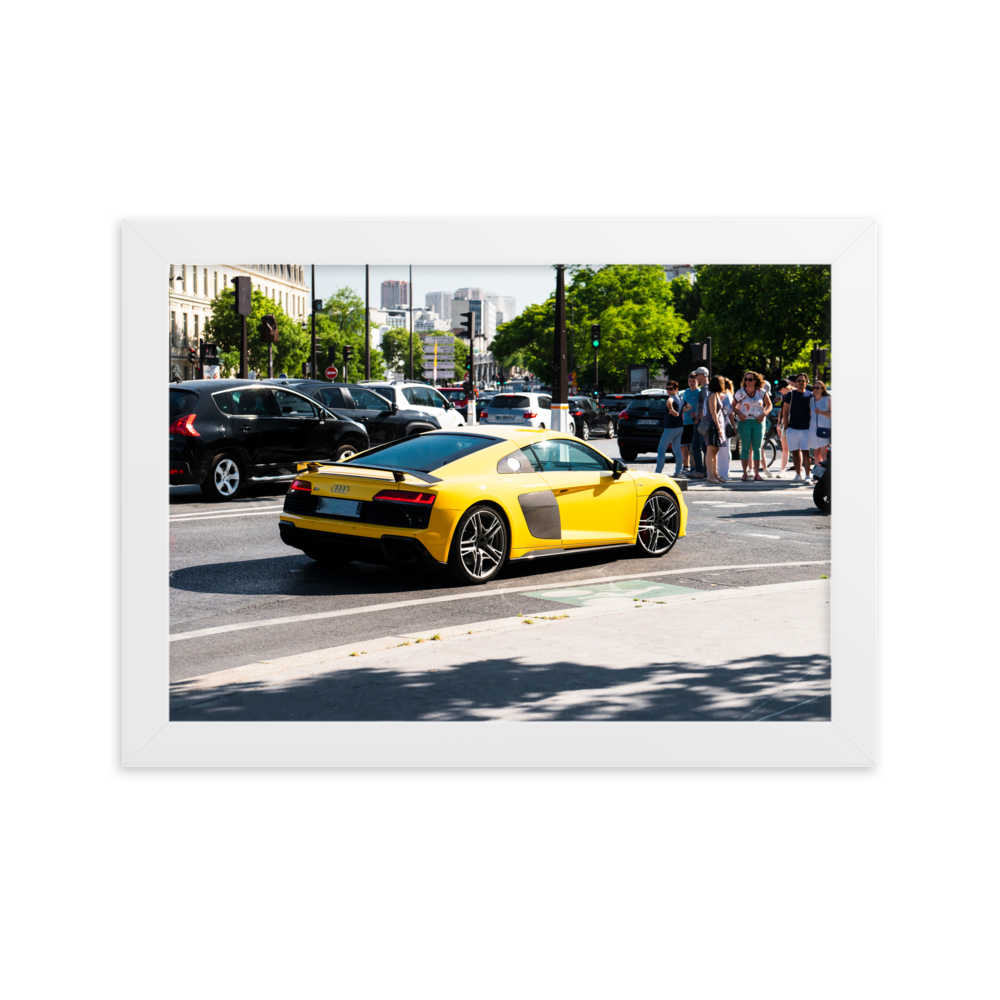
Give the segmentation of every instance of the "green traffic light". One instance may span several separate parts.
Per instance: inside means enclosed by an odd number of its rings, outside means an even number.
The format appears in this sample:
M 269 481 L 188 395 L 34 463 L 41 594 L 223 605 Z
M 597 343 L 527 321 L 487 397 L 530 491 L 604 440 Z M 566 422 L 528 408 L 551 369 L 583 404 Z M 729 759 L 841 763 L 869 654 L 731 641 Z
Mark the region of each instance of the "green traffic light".
M 599 348 L 600 346 L 600 341 L 596 339 L 595 338 L 592 342 L 592 346 L 595 348 Z

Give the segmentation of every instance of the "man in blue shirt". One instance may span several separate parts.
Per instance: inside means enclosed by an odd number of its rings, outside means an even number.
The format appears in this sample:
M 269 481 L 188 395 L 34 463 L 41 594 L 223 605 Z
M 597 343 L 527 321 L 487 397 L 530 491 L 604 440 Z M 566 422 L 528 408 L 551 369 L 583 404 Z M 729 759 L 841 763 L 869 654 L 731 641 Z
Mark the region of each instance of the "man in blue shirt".
M 693 427 L 691 449 L 693 470 L 690 478 L 706 478 L 705 457 L 706 441 L 698 430 L 698 424 L 704 415 L 708 394 L 707 385 L 709 372 L 707 368 L 699 367 L 692 374 L 696 384 L 698 394 L 691 414 Z
M 694 429 L 693 420 L 699 393 L 697 379 L 693 371 L 688 377 L 688 387 L 681 396 L 681 408 L 683 415 L 683 425 L 681 441 L 681 448 L 683 460 L 683 468 L 685 473 L 693 472 L 691 457 L 691 447 Z
M 792 381 L 793 388 L 783 402 L 781 420 L 792 457 L 795 471 L 794 482 L 803 482 L 802 470 L 804 462 L 805 478 L 810 477 L 809 426 L 810 428 L 812 395 L 807 389 L 808 377 L 804 374 L 798 374 Z

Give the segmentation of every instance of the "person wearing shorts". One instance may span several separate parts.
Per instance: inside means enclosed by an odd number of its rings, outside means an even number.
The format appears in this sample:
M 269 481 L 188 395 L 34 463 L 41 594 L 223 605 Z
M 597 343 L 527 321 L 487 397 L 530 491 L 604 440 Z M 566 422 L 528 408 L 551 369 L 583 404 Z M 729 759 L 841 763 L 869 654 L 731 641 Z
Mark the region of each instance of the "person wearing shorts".
M 812 412 L 812 394 L 807 389 L 808 377 L 804 374 L 799 374 L 792 381 L 793 389 L 786 397 L 782 407 L 782 423 L 795 470 L 794 482 L 803 482 L 803 466 L 806 479 L 810 476 L 810 448 L 809 435 Z

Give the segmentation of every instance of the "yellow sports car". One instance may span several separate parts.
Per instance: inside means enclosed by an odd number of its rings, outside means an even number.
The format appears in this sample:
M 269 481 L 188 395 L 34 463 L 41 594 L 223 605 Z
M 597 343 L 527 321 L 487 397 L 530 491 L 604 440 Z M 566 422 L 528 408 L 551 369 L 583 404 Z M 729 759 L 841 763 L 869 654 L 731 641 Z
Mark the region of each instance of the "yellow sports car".
M 687 512 L 679 486 L 666 475 L 629 471 L 621 461 L 609 459 L 577 438 L 543 429 L 489 427 L 435 431 L 378 446 L 334 465 L 310 464 L 289 487 L 279 524 L 282 541 L 314 559 L 327 562 L 354 560 L 448 567 L 462 582 L 483 583 L 492 579 L 508 560 L 530 559 L 574 551 L 632 546 L 638 555 L 663 556 L 685 532 Z

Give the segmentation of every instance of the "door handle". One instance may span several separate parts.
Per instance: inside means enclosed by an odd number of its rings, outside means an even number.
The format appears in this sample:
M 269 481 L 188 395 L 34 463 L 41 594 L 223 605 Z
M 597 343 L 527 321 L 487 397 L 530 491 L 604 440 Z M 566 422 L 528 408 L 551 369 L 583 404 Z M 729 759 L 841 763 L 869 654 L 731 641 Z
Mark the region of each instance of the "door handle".
M 240 430 L 244 433 L 249 433 L 250 429 L 249 426 L 245 425 L 241 425 Z

